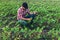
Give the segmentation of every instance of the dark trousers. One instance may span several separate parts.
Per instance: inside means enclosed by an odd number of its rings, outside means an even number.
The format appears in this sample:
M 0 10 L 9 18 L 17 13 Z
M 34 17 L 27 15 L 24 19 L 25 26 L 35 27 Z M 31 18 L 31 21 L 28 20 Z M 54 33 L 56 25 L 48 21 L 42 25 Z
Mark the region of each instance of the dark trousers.
M 18 20 L 18 21 L 21 25 L 22 28 L 24 28 L 24 26 L 30 29 L 34 29 L 35 28 L 31 27 L 31 23 L 32 24 L 34 19 L 36 15 L 34 14 L 29 14 L 23 18 L 32 18 L 32 19 L 28 24 L 27 21 L 23 20 Z
M 35 28 L 30 26 L 32 25 L 30 24 L 32 24 L 34 19 L 36 15 L 34 14 L 29 14 L 24 18 L 32 18 L 31 22 L 26 25 L 28 28 L 32 30 L 33 29 Z

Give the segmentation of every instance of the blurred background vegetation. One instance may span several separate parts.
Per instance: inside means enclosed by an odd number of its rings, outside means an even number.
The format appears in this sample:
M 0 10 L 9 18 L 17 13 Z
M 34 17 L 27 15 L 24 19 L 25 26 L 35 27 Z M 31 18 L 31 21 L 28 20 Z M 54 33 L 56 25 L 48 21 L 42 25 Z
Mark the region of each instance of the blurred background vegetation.
M 60 0 L 0 0 L 0 40 L 60 40 Z M 31 12 L 36 11 L 38 12 L 38 14 L 34 20 L 33 24 L 30 25 L 33 27 L 35 27 L 35 29 L 31 30 L 26 27 L 24 28 L 26 29 L 19 29 L 20 25 L 17 21 L 17 17 L 16 19 L 17 15 L 17 11 L 19 7 L 20 7 L 23 2 L 27 2 L 29 6 L 29 8 Z

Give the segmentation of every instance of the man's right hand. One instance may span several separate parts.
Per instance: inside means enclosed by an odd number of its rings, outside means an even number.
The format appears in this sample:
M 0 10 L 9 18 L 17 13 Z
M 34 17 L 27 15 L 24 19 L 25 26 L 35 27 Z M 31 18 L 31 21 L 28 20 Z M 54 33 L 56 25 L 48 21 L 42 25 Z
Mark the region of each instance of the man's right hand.
M 32 20 L 32 18 L 22 18 L 22 20 Z
M 28 18 L 27 20 L 32 20 L 32 18 Z

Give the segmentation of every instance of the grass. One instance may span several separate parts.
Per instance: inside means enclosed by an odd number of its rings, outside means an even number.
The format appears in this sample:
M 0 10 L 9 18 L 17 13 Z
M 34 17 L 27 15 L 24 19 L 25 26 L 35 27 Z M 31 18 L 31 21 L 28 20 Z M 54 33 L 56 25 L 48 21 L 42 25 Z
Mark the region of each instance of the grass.
M 38 14 L 34 20 L 33 24 L 32 25 L 31 23 L 32 27 L 37 27 L 33 30 L 31 30 L 26 27 L 24 28 L 26 29 L 19 28 L 20 26 L 19 22 L 18 24 L 16 17 L 17 19 L 17 11 L 18 9 L 24 1 L 24 0 L 1 0 L 0 3 L 0 32 L 1 36 L 0 34 L 0 40 L 59 40 L 60 38 L 60 4 L 59 6 L 60 2 L 59 0 L 25 0 L 28 4 L 29 6 L 30 11 L 32 12 L 33 11 L 37 11 L 38 13 Z

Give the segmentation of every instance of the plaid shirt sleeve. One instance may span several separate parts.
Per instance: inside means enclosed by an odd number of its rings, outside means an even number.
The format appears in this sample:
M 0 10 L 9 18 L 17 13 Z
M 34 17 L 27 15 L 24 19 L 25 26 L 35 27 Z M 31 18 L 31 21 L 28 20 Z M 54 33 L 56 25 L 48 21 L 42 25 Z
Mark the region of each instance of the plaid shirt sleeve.
M 27 8 L 27 13 L 30 14 L 30 10 L 28 9 Z
M 22 17 L 22 11 L 19 9 L 18 8 L 17 15 L 17 20 L 20 20 Z

